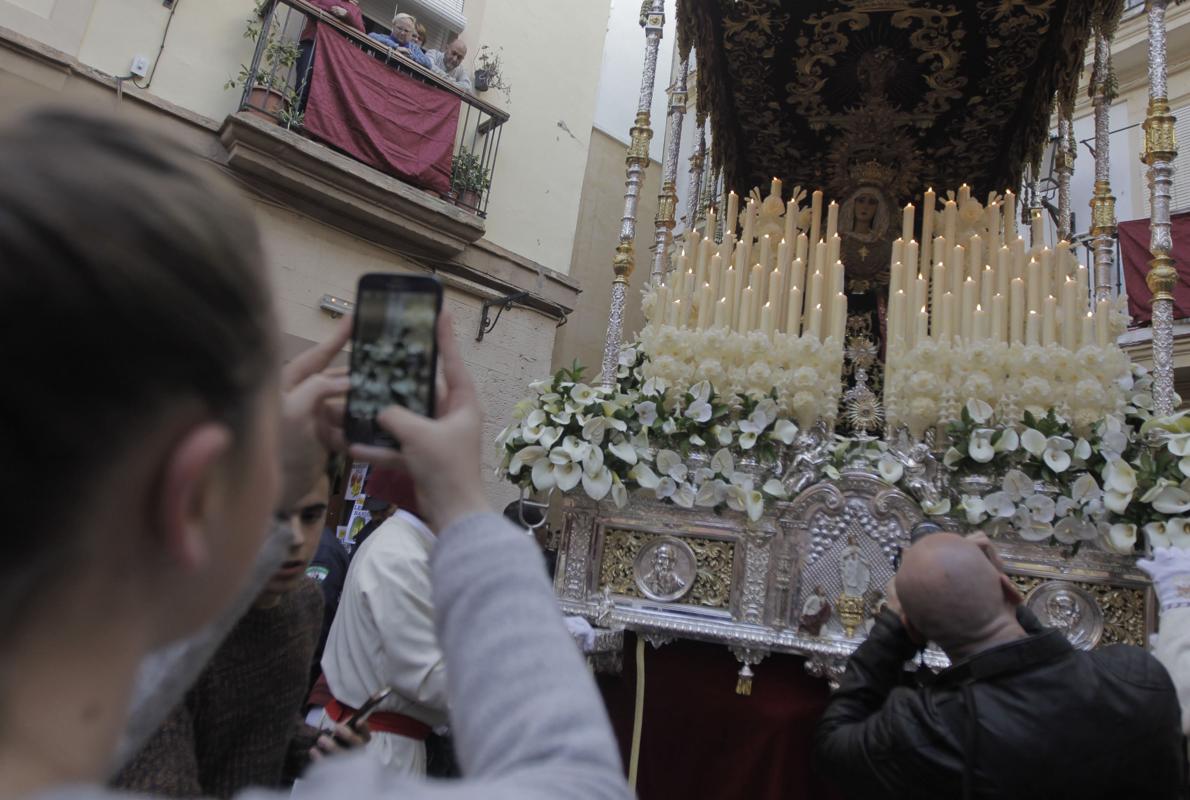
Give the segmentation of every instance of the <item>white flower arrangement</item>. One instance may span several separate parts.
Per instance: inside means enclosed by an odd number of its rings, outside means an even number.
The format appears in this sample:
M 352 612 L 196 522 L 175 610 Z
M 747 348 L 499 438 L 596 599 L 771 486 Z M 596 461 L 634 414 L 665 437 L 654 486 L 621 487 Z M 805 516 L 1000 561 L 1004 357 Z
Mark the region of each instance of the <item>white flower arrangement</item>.
M 698 330 L 649 323 L 641 332 L 638 345 L 649 357 L 642 367 L 643 377 L 663 380 L 674 392 L 707 380 L 726 402 L 733 405 L 766 397 L 772 397 L 780 415 L 794 418 L 801 427 L 808 428 L 818 420 L 832 421 L 836 418 L 840 394 L 843 357 L 842 345 L 829 337 L 825 343 L 812 336 L 797 336 L 776 332 L 771 339 L 762 332 L 739 333 L 721 328 Z M 677 398 L 670 393 L 665 400 L 672 404 Z
M 1075 353 L 1059 347 L 981 342 L 953 346 L 928 339 L 909 351 L 890 355 L 885 381 L 886 416 L 893 427 L 904 425 L 918 438 L 928 429 L 957 421 L 960 401 L 975 400 L 990 406 L 996 417 L 1006 423 L 1021 423 L 1026 413 L 1043 418 L 1051 408 L 1062 409 L 1077 430 L 1087 431 L 1104 417 L 1122 412 L 1131 382 L 1128 357 L 1117 347 L 1085 347 Z

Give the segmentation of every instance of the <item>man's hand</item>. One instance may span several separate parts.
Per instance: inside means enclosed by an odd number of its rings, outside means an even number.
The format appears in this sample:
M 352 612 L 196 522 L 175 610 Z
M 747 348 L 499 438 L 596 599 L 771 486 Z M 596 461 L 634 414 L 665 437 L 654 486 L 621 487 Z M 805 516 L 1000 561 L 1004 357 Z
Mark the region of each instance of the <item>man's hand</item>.
M 348 12 L 344 7 L 336 5 L 331 7 L 331 13 L 338 18 L 342 18 L 346 16 Z
M 350 318 L 345 318 L 331 337 L 296 357 L 282 369 L 282 439 L 283 503 L 292 504 L 308 489 L 324 466 L 327 451 L 347 449 L 342 429 L 342 401 L 349 387 L 349 380 L 343 369 L 326 370 L 328 365 L 344 346 L 351 333 Z
M 345 752 L 365 745 L 371 738 L 370 732 L 366 727 L 366 723 L 359 731 L 345 723 L 338 723 L 333 730 L 319 736 L 314 747 L 310 749 L 309 754 L 312 762 L 318 761 L 325 757 Z
M 886 585 L 884 591 L 886 607 L 899 617 L 903 617 L 903 611 L 898 597 L 896 592 L 895 579 L 895 575 Z
M 980 530 L 969 534 L 966 539 L 979 547 L 979 548 L 993 565 L 1002 573 L 1006 572 L 1005 566 L 999 556 L 993 544 L 986 534 Z
M 432 419 L 416 414 L 401 406 L 390 406 L 378 413 L 377 422 L 400 443 L 401 451 L 366 445 L 353 445 L 350 451 L 353 458 L 380 466 L 397 469 L 415 476 L 420 510 L 431 528 L 439 533 L 457 519 L 470 514 L 491 510 L 480 475 L 482 456 L 482 412 L 476 391 L 458 350 L 448 312 L 443 312 L 438 320 L 437 333 L 443 380 L 439 385 L 436 419 Z

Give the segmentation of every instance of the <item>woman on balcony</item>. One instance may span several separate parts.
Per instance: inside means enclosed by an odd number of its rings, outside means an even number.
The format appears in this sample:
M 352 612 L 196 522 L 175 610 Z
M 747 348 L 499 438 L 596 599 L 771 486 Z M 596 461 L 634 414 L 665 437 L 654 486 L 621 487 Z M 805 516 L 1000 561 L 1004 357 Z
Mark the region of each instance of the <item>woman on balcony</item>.
M 370 33 L 370 38 L 395 50 L 409 58 L 421 66 L 431 70 L 433 65 L 416 40 L 416 18 L 406 13 L 397 13 L 393 18 L 391 30 L 391 36 L 378 33 Z

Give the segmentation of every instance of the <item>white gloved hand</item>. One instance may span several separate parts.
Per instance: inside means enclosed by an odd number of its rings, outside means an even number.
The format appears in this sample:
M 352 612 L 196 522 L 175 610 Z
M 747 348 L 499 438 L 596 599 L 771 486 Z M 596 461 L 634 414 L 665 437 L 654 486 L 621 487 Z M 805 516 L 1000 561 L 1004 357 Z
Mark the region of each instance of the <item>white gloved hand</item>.
M 1163 612 L 1173 608 L 1190 606 L 1190 550 L 1179 548 L 1155 548 L 1152 559 L 1142 559 L 1137 561 L 1137 566 L 1151 577 Z
M 589 623 L 585 618 L 578 616 L 568 616 L 564 618 L 566 626 L 572 637 L 579 643 L 581 648 L 584 653 L 588 653 L 593 650 L 595 642 L 595 632 Z

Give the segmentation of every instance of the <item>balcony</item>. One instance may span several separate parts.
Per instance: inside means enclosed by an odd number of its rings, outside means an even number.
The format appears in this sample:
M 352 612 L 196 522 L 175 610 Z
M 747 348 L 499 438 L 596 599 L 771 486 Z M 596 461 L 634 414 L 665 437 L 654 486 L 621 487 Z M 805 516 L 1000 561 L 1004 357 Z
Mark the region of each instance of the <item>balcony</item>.
M 336 17 L 300 0 L 266 0 L 244 35 L 256 41 L 251 62 L 243 66 L 235 83 L 243 88 L 238 112 L 226 120 L 220 135 L 232 156 L 230 164 L 291 191 L 309 194 L 312 204 L 322 204 L 326 198 L 314 196 L 330 190 L 332 207 L 361 198 L 371 200 L 373 223 L 402 225 L 390 212 L 414 218 L 414 238 L 434 252 L 456 252 L 482 235 L 503 124 L 510 118 L 507 112 L 480 99 L 405 55 L 365 36 Z M 312 192 L 307 180 L 325 185 Z

